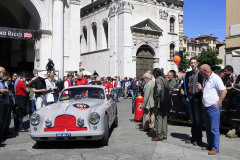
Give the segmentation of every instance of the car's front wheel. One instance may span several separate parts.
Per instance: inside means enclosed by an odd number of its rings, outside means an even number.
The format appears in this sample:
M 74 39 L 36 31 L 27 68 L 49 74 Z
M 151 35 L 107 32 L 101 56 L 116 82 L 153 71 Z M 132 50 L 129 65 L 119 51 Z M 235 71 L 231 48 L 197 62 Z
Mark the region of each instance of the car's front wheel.
M 101 140 L 101 145 L 106 146 L 108 145 L 109 135 L 109 120 L 107 115 L 105 115 L 104 120 L 104 127 L 105 133 L 104 131 L 104 136 Z

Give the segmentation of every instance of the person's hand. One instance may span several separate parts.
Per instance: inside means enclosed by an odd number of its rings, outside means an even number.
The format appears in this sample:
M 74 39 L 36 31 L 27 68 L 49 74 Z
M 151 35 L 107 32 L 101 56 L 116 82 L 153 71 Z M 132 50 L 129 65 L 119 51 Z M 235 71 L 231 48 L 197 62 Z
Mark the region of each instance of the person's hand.
M 199 90 L 203 90 L 203 89 L 202 85 L 198 82 L 197 83 L 197 87 Z
M 176 88 L 173 89 L 174 93 L 175 92 L 179 90 Z
M 41 92 L 47 92 L 47 90 L 45 89 L 41 89 Z
M 221 104 L 217 103 L 216 105 L 215 103 L 215 106 L 218 110 L 220 108 Z
M 8 89 L 4 89 L 3 88 L 2 93 L 8 93 L 10 91 Z
M 144 106 L 140 105 L 139 108 L 144 109 Z
M 180 94 L 183 95 L 185 94 L 183 89 L 181 89 Z

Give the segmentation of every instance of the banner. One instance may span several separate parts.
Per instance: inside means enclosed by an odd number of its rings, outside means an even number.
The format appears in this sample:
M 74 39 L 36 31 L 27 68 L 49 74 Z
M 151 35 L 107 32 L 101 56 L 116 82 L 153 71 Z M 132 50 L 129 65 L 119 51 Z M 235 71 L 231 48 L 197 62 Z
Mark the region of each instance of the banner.
M 32 30 L 27 30 L 15 28 L 12 28 L 0 27 L 0 38 L 7 38 L 16 39 L 31 40 L 33 41 L 34 39 L 34 31 Z

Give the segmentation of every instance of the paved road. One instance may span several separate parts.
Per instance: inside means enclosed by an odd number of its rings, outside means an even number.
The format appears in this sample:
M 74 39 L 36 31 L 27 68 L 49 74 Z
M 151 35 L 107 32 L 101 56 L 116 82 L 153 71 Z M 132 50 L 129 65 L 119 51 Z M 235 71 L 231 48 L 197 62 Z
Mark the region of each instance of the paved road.
M 199 147 L 185 144 L 184 141 L 189 138 L 190 127 L 186 126 L 172 125 L 174 124 L 169 125 L 169 133 L 167 141 L 159 142 L 152 142 L 151 139 L 154 135 L 153 131 L 148 133 L 138 131 L 140 123 L 136 123 L 132 121 L 133 117 L 131 113 L 131 99 L 121 99 L 118 104 L 119 122 L 119 127 L 114 129 L 111 134 L 108 146 L 104 147 L 99 146 L 96 142 L 91 141 L 69 142 L 55 142 L 47 143 L 46 146 L 39 148 L 27 133 L 12 134 L 10 138 L 0 145 L 0 160 L 16 160 L 14 159 L 26 160 L 30 159 L 45 160 L 47 159 L 56 160 L 66 159 L 71 160 L 128 160 L 174 159 L 225 159 L 239 159 L 240 155 L 240 138 L 229 139 L 221 135 L 221 139 L 220 154 L 213 156 L 208 156 L 206 151 L 202 151 Z M 203 140 L 206 142 L 205 131 Z M 26 125 L 28 122 L 26 118 Z

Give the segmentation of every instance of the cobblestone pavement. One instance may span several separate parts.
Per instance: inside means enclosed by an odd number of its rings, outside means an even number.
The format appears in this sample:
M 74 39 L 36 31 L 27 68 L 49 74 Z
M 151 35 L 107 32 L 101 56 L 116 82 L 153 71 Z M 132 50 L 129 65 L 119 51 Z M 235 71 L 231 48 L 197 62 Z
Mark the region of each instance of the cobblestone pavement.
M 17 159 L 22 160 L 44 160 L 48 159 L 53 160 L 60 160 L 64 159 L 73 160 L 139 160 L 163 159 L 165 160 L 188 159 L 232 159 L 230 160 L 239 159 L 240 155 L 240 138 L 228 139 L 222 133 L 221 138 L 220 153 L 214 156 L 208 156 L 206 151 L 202 151 L 201 148 L 183 142 L 189 138 L 190 128 L 189 126 L 178 125 L 174 124 L 169 125 L 169 131 L 168 140 L 161 142 L 152 142 L 151 139 L 155 134 L 152 132 L 140 132 L 139 127 L 140 123 L 133 122 L 133 114 L 131 114 L 131 99 L 120 99 L 118 105 L 119 123 L 119 127 L 112 130 L 112 133 L 109 140 L 109 145 L 104 147 L 99 146 L 96 142 L 92 141 L 62 142 L 54 142 L 46 143 L 45 146 L 38 147 L 33 140 L 29 137 L 28 133 L 21 133 L 17 134 L 13 133 L 10 138 L 0 145 L 0 160 L 13 160 Z M 29 121 L 25 118 L 25 124 L 27 125 Z M 206 142 L 205 131 L 203 141 Z M 13 127 L 12 123 L 10 127 Z

